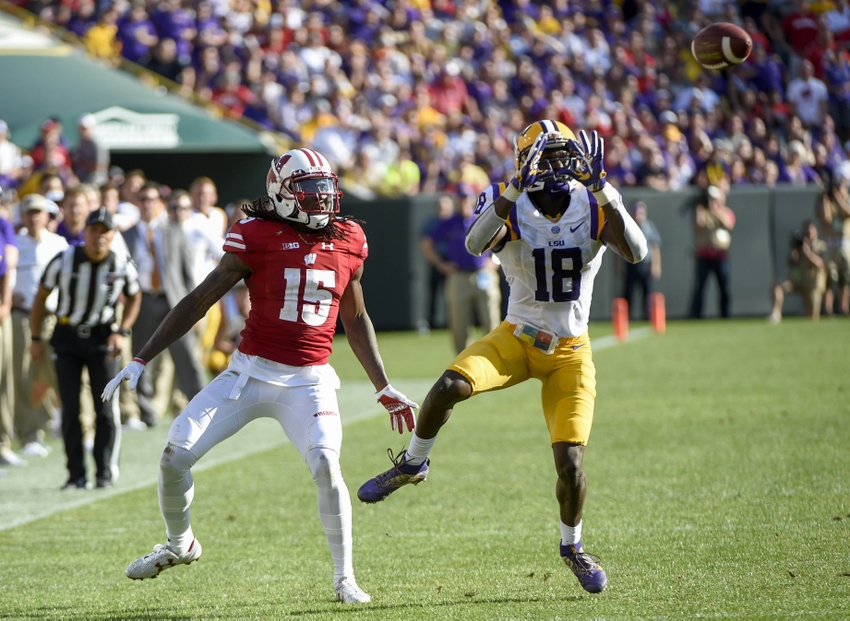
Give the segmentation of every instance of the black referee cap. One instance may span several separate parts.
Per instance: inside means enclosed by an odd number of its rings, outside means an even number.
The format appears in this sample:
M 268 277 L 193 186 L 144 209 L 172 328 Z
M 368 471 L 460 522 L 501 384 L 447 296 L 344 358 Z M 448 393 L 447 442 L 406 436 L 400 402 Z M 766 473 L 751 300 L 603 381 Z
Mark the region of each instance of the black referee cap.
M 85 222 L 86 226 L 92 226 L 102 222 L 109 230 L 115 229 L 112 213 L 108 211 L 105 207 L 100 207 L 100 208 L 90 213 Z

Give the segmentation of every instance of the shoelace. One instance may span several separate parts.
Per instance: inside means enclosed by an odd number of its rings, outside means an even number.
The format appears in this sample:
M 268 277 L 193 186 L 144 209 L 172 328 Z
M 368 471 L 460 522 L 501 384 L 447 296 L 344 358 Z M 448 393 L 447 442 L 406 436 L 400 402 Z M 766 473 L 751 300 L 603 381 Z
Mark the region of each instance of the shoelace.
M 146 560 L 161 552 L 162 550 L 167 549 L 167 545 L 165 544 L 155 544 L 155 546 L 152 552 L 144 556 Z
M 378 486 L 383 487 L 387 481 L 405 473 L 400 470 L 406 450 L 402 450 L 397 456 L 394 456 L 391 448 L 387 448 L 387 452 L 388 456 L 393 464 L 394 468 L 383 473 L 377 476 L 375 479 Z
M 575 554 L 570 554 L 562 557 L 565 563 L 569 565 L 575 572 L 587 575 L 591 573 L 599 567 L 599 559 L 588 553 L 582 552 L 578 552 Z

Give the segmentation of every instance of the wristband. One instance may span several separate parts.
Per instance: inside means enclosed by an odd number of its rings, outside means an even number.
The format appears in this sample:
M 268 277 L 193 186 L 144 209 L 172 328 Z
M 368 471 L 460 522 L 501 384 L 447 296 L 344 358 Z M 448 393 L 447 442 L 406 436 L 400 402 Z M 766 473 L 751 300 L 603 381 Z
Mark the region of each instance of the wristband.
M 600 189 L 593 191 L 594 197 L 596 197 L 599 204 L 602 205 L 610 203 L 616 203 L 619 196 L 619 192 L 609 184 L 605 183 Z
M 146 366 L 146 361 L 138 357 L 134 357 L 132 360 L 132 362 L 136 362 L 141 364 L 144 366 Z
M 33 342 L 40 342 L 42 341 L 42 337 L 39 335 L 31 335 L 30 340 Z
M 127 337 L 131 336 L 132 331 L 128 328 L 122 328 L 120 327 L 116 329 L 115 328 L 114 333 L 120 334 L 122 336 Z
M 502 192 L 501 197 L 504 198 L 510 202 L 515 203 L 519 198 L 522 194 L 523 191 L 514 186 L 513 183 L 508 183 L 506 189 Z

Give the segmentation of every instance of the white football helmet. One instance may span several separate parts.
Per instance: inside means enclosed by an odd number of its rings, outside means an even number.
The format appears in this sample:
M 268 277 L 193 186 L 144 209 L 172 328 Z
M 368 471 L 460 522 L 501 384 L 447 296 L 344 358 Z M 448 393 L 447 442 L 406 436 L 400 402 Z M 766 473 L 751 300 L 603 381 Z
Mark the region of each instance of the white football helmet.
M 301 223 L 312 229 L 322 229 L 328 224 L 332 215 L 339 212 L 342 193 L 338 188 L 338 177 L 333 171 L 327 159 L 315 150 L 304 148 L 299 148 L 288 151 L 272 162 L 267 177 L 267 193 L 272 202 L 276 214 L 281 218 Z M 316 199 L 306 201 L 307 197 Z

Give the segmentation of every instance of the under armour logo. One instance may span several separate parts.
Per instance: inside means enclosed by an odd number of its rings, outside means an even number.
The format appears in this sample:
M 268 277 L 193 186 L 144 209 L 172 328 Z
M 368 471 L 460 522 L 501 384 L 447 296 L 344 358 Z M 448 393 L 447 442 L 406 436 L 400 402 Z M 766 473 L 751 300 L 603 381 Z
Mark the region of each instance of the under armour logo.
M 332 243 L 322 242 L 321 246 L 322 250 L 328 250 L 332 251 L 334 248 L 334 244 Z
M 317 256 L 315 253 L 311 253 L 306 255 L 305 254 L 304 261 L 306 265 L 310 265 L 314 264 L 317 258 Z

